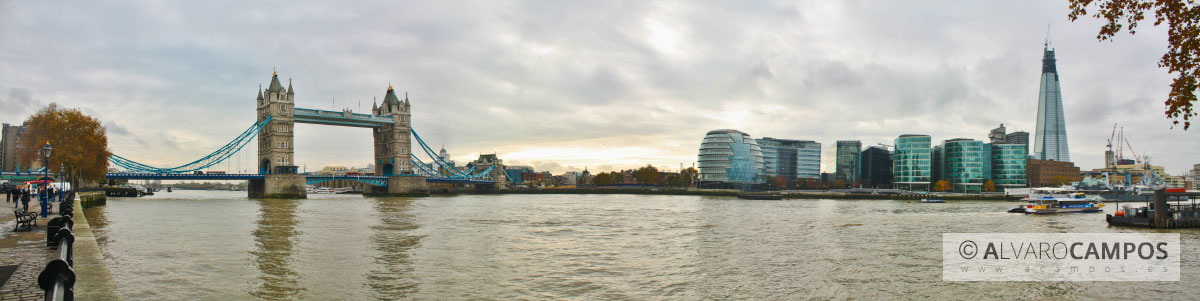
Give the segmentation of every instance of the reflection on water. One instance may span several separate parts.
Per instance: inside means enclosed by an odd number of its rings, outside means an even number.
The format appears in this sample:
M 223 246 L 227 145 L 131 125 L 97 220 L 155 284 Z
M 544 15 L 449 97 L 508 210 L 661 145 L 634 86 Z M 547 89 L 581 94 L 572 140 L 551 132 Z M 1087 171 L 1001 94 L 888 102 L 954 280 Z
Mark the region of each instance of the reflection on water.
M 421 237 L 410 233 L 420 227 L 415 223 L 411 212 L 412 200 L 408 198 L 378 198 L 372 200 L 379 217 L 381 223 L 371 227 L 374 233 L 370 238 L 377 252 L 375 259 L 376 266 L 371 271 L 369 277 L 369 286 L 374 290 L 376 298 L 385 299 L 398 299 L 410 296 L 417 292 L 419 283 L 413 273 L 412 252 L 419 244 Z
M 297 224 L 296 211 L 299 200 L 262 199 L 256 228 L 253 232 L 254 239 L 258 248 L 250 252 L 260 273 L 261 285 L 250 293 L 256 297 L 270 299 L 286 299 L 300 294 L 305 288 L 299 284 L 298 275 L 292 268 L 293 239 L 300 234 L 296 229 Z

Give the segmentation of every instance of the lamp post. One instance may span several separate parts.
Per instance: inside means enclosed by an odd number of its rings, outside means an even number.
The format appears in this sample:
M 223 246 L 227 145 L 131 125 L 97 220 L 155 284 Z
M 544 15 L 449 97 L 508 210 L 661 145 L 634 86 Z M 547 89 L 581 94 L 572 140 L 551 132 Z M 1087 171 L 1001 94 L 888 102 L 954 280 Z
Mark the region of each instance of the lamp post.
M 42 206 L 41 217 L 46 218 L 48 215 L 48 197 L 46 192 L 49 185 L 48 179 L 48 175 L 49 167 L 48 161 L 51 155 L 52 149 L 48 140 L 42 150 L 44 158 L 44 175 L 43 180 L 48 182 L 45 182 L 43 188 L 43 192 L 39 194 L 39 199 L 41 199 Z
M 65 179 L 65 164 L 61 163 L 60 162 L 60 166 L 58 178 L 64 180 L 63 183 L 65 184 L 60 185 L 59 191 L 58 194 L 58 202 L 60 203 L 60 207 L 61 209 L 63 198 L 63 189 L 67 182 Z

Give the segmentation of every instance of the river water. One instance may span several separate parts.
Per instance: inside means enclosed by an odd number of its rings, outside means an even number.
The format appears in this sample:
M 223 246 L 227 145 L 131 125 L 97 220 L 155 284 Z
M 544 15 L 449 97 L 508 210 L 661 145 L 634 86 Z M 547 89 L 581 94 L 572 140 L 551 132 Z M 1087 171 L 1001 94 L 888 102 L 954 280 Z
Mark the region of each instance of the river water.
M 718 299 L 733 298 L 776 299 L 836 298 L 902 299 L 1117 298 L 1200 299 L 1200 264 L 1197 248 L 1200 231 L 1183 230 L 1181 282 L 945 282 L 941 280 L 941 234 L 957 232 L 1134 232 L 1146 230 L 1107 227 L 1102 214 L 1028 216 L 1003 212 L 1013 203 L 990 201 L 953 201 L 944 205 L 872 200 L 809 200 L 753 201 L 722 197 L 611 195 L 468 195 L 420 198 L 364 198 L 358 195 L 311 195 L 305 200 L 248 200 L 243 192 L 179 190 L 141 198 L 116 198 L 86 213 L 122 296 L 130 300 L 335 299 Z

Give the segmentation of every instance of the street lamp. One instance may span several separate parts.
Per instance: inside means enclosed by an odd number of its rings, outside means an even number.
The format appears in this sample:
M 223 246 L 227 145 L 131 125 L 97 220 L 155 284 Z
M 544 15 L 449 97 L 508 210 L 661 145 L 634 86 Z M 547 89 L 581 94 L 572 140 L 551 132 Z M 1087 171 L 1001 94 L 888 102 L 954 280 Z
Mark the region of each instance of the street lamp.
M 43 180 L 47 181 L 43 187 L 43 191 L 46 191 L 46 188 L 49 186 L 48 177 L 49 166 L 48 161 L 51 155 L 52 149 L 48 140 L 42 150 L 45 161 L 44 166 L 44 175 Z M 39 199 L 42 199 L 42 212 L 41 216 L 44 218 L 48 216 L 48 209 L 47 207 L 48 197 L 45 192 L 39 194 Z

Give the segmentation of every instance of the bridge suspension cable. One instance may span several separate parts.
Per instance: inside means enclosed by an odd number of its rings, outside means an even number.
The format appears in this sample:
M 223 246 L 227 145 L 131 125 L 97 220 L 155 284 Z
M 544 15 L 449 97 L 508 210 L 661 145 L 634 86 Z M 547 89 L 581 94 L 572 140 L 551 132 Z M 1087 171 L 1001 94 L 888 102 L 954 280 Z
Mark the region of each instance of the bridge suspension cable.
M 265 120 L 252 124 L 248 129 L 228 143 L 224 145 L 215 151 L 203 157 L 192 162 L 175 167 L 165 168 L 156 167 L 130 160 L 115 154 L 111 155 L 108 161 L 117 166 L 133 172 L 166 173 L 186 173 L 201 170 L 223 162 L 240 151 L 245 146 L 250 143 L 269 122 L 272 116 L 268 116 Z
M 433 163 L 440 167 L 441 171 L 433 170 L 432 164 L 426 164 L 414 154 L 410 154 L 414 165 L 418 167 L 418 172 L 428 177 L 444 177 L 454 179 L 490 179 L 490 172 L 495 168 L 495 164 L 483 171 L 474 174 L 475 167 L 465 171 L 460 171 L 454 166 L 445 161 L 445 158 L 440 157 L 432 148 L 428 146 L 415 130 L 410 129 L 412 134 L 425 154 L 430 157 Z

